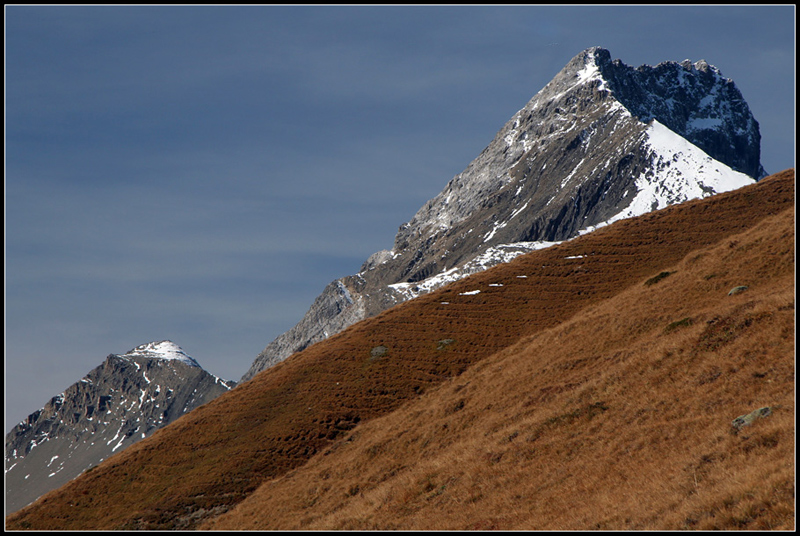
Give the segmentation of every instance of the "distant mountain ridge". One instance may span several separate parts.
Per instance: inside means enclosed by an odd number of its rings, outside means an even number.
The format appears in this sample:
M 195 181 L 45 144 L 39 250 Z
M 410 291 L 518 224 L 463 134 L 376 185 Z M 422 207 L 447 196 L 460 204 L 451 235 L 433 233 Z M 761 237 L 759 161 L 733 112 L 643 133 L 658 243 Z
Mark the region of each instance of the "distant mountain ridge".
M 391 250 L 380 251 L 369 257 L 358 274 L 338 279 L 327 286 L 298 325 L 276 338 L 259 355 L 240 381 L 244 382 L 295 352 L 341 331 L 346 327 L 404 301 L 475 272 L 509 260 L 522 253 L 568 239 L 614 221 L 692 199 L 734 189 L 754 182 L 766 174 L 760 164 L 760 135 L 758 125 L 736 85 L 705 61 L 668 62 L 634 69 L 611 57 L 609 51 L 595 46 L 576 55 L 541 91 L 507 122 L 481 154 L 418 211 L 410 221 L 400 227 Z
M 47 491 L 57 488 L 116 452 L 140 440 L 184 414 L 231 389 L 236 383 L 219 379 L 207 372 L 191 357 L 172 341 L 157 341 L 138 346 L 123 355 L 110 354 L 103 363 L 13 428 L 5 437 L 6 510 L 11 512 L 23 507 Z

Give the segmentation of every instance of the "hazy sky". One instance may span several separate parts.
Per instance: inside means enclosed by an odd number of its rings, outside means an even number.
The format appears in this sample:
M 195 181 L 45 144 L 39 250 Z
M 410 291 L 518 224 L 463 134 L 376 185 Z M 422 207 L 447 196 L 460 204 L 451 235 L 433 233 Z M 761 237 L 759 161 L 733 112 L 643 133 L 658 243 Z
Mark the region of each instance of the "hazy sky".
M 297 323 L 327 283 L 355 272 L 372 252 L 391 248 L 396 230 L 483 150 L 500 127 L 580 51 L 599 44 L 629 66 L 704 58 L 737 84 L 762 127 L 762 163 L 769 174 L 794 166 L 795 76 L 795 7 L 757 7 L 85 7 L 5 7 L 5 178 L 5 339 L 6 431 L 101 363 L 105 357 L 153 340 L 172 339 L 212 374 L 237 381 L 268 342 Z

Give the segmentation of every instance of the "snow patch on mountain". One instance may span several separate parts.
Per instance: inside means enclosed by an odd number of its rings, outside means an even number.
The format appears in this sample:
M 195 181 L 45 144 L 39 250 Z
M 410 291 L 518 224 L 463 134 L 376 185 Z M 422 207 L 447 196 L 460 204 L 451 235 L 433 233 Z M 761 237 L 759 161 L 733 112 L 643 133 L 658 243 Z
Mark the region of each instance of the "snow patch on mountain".
M 640 174 L 635 183 L 638 192 L 627 208 L 604 222 L 579 231 L 582 235 L 619 220 L 635 217 L 679 203 L 737 189 L 756 182 L 754 179 L 712 158 L 696 146 L 653 119 L 646 131 L 647 138 L 646 143 L 651 148 L 652 168 Z
M 417 283 L 399 283 L 387 285 L 404 301 L 431 292 L 446 285 L 476 273 L 481 272 L 496 265 L 509 262 L 520 255 L 555 245 L 561 242 L 535 241 L 537 242 L 519 242 L 494 246 L 488 249 L 464 265 L 446 270 Z
M 735 170 L 711 157 L 696 146 L 655 120 L 647 128 L 648 144 L 659 157 L 654 163 L 654 169 L 666 171 L 660 178 L 665 189 L 681 192 L 675 200 L 668 198 L 658 198 L 659 209 L 670 204 L 737 189 L 756 182 L 753 178 Z
M 174 360 L 178 360 L 195 367 L 201 367 L 196 361 L 182 350 L 180 346 L 169 340 L 151 342 L 137 346 L 119 357 L 140 357 L 156 359 Z
M 645 133 L 645 146 L 649 149 L 652 166 L 637 178 L 635 184 L 638 192 L 627 207 L 604 222 L 579 230 L 575 236 L 580 236 L 619 220 L 635 217 L 678 203 L 736 189 L 754 183 L 754 179 L 712 158 L 699 148 L 654 119 L 650 123 Z M 409 283 L 398 283 L 387 285 L 404 301 L 427 293 L 496 265 L 508 262 L 520 255 L 561 243 L 560 241 L 538 241 L 495 245 L 462 266 L 449 269 L 419 282 Z M 529 206 L 527 202 L 512 213 L 508 221 L 497 222 L 484 238 L 484 242 L 488 241 L 511 220 Z M 583 77 L 600 77 L 599 71 L 587 71 Z
M 601 83 L 597 89 L 600 91 L 608 91 L 605 80 L 599 68 L 597 54 L 599 47 L 596 47 L 588 50 L 585 56 L 585 60 L 586 62 L 584 68 L 576 73 L 577 81 L 576 85 L 580 85 L 597 80 Z

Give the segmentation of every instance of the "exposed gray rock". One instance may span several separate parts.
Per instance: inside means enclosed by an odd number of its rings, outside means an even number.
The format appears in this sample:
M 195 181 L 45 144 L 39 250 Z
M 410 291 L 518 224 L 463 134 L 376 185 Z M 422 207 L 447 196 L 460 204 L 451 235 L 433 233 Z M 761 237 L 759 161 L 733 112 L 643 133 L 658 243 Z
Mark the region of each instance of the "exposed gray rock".
M 371 349 L 370 353 L 371 359 L 378 359 L 384 357 L 388 354 L 388 347 L 381 345 Z
M 59 487 L 105 459 L 147 436 L 191 410 L 215 398 L 236 385 L 215 377 L 203 369 L 177 346 L 167 340 L 139 346 L 124 355 L 109 355 L 103 363 L 13 428 L 5 437 L 6 513 L 18 510 L 45 493 Z
M 750 425 L 758 419 L 765 418 L 772 414 L 772 408 L 768 406 L 760 408 L 749 413 L 738 417 L 732 421 L 732 425 L 737 431 L 746 426 Z
M 741 293 L 747 290 L 748 290 L 748 286 L 736 286 L 729 291 L 728 294 L 730 296 Z
M 759 128 L 736 86 L 705 62 L 669 62 L 635 69 L 610 58 L 609 51 L 593 47 L 580 53 L 500 129 L 489 145 L 434 198 L 427 202 L 396 234 L 393 249 L 371 255 L 358 274 L 342 278 L 328 286 L 298 325 L 269 344 L 242 378 L 242 382 L 300 350 L 396 304 L 527 251 L 565 240 L 621 218 L 636 216 L 672 204 L 744 186 L 761 177 Z
M 288 356 L 341 331 L 366 317 L 365 306 L 366 298 L 348 287 L 348 281 L 343 279 L 330 283 L 316 299 L 307 313 L 297 325 L 274 340 L 259 355 L 241 381 L 247 381 L 257 372 L 270 367 L 282 361 Z
M 437 342 L 437 350 L 440 351 L 445 349 L 449 346 L 453 344 L 456 340 L 450 338 L 444 339 L 443 339 Z

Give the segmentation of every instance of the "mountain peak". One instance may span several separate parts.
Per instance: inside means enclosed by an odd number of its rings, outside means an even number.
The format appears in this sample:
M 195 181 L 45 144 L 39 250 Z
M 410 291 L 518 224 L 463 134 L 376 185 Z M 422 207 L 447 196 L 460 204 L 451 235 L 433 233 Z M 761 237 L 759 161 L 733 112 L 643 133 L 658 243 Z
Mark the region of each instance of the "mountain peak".
M 201 366 L 195 360 L 184 352 L 180 346 L 169 340 L 164 340 L 160 341 L 155 341 L 139 345 L 119 357 L 142 357 L 155 359 L 176 360 L 182 361 L 188 365 L 197 367 Z
M 139 345 L 124 354 L 109 354 L 105 361 L 11 430 L 5 438 L 6 468 L 6 506 L 9 512 L 21 508 L 39 496 L 65 483 L 98 462 L 140 440 L 186 413 L 231 389 L 235 383 L 220 379 L 206 371 L 172 341 L 162 340 Z
M 606 62 L 611 60 L 611 56 L 610 52 L 606 49 L 602 47 L 598 46 L 594 46 L 584 50 L 575 57 L 582 56 L 588 60 L 594 61 L 596 63 Z
M 588 72 L 597 72 L 598 78 L 600 74 L 598 71 L 603 65 L 611 62 L 611 55 L 608 50 L 598 46 L 585 49 L 573 57 L 560 72 L 565 73 L 578 73 L 581 82 L 588 79 L 585 74 Z
M 323 291 L 300 323 L 268 345 L 241 380 L 246 381 L 261 370 L 363 318 L 497 262 L 505 262 L 520 253 L 574 237 L 609 223 L 690 199 L 703 197 L 749 184 L 765 175 L 760 163 L 760 136 L 758 126 L 738 88 L 705 61 L 663 62 L 655 66 L 629 67 L 603 47 L 593 46 L 578 53 L 498 131 L 487 147 L 406 223 L 399 228 L 391 251 L 380 251 L 369 258 L 359 274 L 337 280 Z

